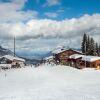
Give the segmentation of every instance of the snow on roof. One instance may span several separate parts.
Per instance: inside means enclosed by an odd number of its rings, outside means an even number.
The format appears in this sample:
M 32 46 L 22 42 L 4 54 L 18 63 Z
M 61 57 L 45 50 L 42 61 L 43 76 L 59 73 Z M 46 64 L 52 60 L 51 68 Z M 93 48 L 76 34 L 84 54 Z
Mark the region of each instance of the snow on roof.
M 57 54 L 62 52 L 66 50 L 63 49 L 57 49 L 52 52 L 53 54 Z
M 72 50 L 79 53 L 83 53 L 77 50 L 71 49 L 61 48 L 57 48 L 59 49 L 54 49 L 56 50 L 52 51 L 53 54 L 57 54 L 63 52 L 67 50 Z
M 92 62 L 98 60 L 100 60 L 100 57 L 96 56 L 83 56 L 82 59 L 83 61 L 87 61 Z
M 82 51 L 77 50 L 73 49 L 70 49 L 77 52 L 83 54 Z
M 4 55 L 6 56 L 2 56 L 2 58 L 6 58 L 12 61 L 13 60 L 17 60 L 25 62 L 25 60 L 21 58 L 12 56 L 10 55 Z
M 62 52 L 66 50 L 67 48 L 63 46 L 59 46 L 52 51 L 53 54 L 57 54 Z
M 82 57 L 82 60 L 85 61 L 92 62 L 98 60 L 100 60 L 100 57 L 96 56 L 89 56 L 77 54 L 74 54 L 69 57 L 70 58 L 77 59 Z
M 48 56 L 50 57 L 46 57 L 43 59 L 48 60 L 49 59 L 53 59 L 53 56 Z
M 76 54 L 74 54 L 69 57 L 70 58 L 77 59 L 83 57 L 85 55 Z

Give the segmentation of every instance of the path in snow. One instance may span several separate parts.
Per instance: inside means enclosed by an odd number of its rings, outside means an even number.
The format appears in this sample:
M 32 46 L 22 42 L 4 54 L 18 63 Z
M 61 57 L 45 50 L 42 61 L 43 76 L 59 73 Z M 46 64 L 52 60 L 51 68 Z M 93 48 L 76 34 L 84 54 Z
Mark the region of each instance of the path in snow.
M 30 67 L 18 69 L 13 69 L 5 71 L 1 71 L 0 74 L 0 100 L 100 100 L 100 71 L 99 71 L 92 69 L 88 69 L 80 70 L 65 66 L 53 66 L 53 67 L 49 65 L 43 65 L 39 67 L 38 68 Z M 5 76 L 5 72 L 6 74 L 8 76 Z

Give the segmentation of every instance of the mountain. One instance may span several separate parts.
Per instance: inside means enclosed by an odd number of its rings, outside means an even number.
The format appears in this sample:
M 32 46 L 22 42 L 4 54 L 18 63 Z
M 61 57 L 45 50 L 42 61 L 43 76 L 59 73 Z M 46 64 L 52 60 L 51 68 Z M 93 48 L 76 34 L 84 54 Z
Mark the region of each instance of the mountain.
M 23 56 L 20 55 L 21 58 L 25 59 L 27 64 L 37 64 L 41 63 L 44 58 L 52 55 L 51 51 L 50 51 L 46 53 L 37 54 L 33 53 L 35 54 L 32 56 L 24 56 L 22 55 Z
M 11 50 L 3 48 L 4 47 L 0 46 L 0 56 L 8 55 L 12 55 L 13 57 L 13 52 Z M 34 59 L 24 58 L 19 55 L 18 57 L 22 58 L 26 60 L 26 63 L 31 64 L 36 64 L 41 62 L 41 60 L 39 59 Z
M 11 50 L 3 48 L 4 47 L 0 46 L 0 56 L 9 55 L 13 55 L 13 52 Z
M 31 64 L 35 65 L 41 63 L 43 61 L 40 59 L 32 59 L 26 58 L 22 58 L 25 59 L 26 63 L 27 64 Z
M 25 56 L 26 55 L 22 53 L 18 54 L 17 52 L 18 55 L 17 56 L 22 58 L 26 60 L 26 63 L 30 64 L 34 64 L 41 63 L 41 62 L 43 58 L 51 56 L 53 51 L 59 49 L 67 49 L 64 47 L 57 47 L 59 48 L 55 48 L 55 49 L 51 51 L 38 53 L 34 53 L 32 57 L 30 57 L 32 56 L 28 54 Z M 11 50 L 3 48 L 4 47 L 0 46 L 0 56 L 9 55 L 13 55 L 13 52 Z M 80 49 L 75 49 L 78 50 L 80 51 Z

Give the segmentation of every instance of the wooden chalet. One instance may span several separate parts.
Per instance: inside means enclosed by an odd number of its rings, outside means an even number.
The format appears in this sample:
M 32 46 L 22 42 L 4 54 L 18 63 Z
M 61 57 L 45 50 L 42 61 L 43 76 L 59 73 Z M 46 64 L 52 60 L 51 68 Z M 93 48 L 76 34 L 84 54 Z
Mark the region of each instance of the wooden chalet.
M 94 68 L 100 67 L 100 57 L 96 56 L 83 56 L 81 60 L 80 59 L 81 63 L 80 61 L 80 67 L 85 68 L 83 67 Z
M 21 58 L 17 57 L 14 57 L 10 55 L 7 55 L 0 57 L 0 65 L 2 68 L 9 65 L 9 69 L 11 66 L 11 68 L 18 67 L 23 67 L 25 64 L 25 60 Z
M 81 52 L 71 49 L 57 49 L 59 50 L 55 50 L 52 52 L 54 57 L 55 63 L 60 64 L 67 65 L 71 64 L 70 63 L 69 55 L 70 56 L 74 54 L 83 54 Z
M 98 68 L 99 67 L 100 69 L 100 57 L 96 56 L 87 56 L 83 55 L 75 54 L 73 55 L 72 55 L 69 57 L 70 61 L 70 65 L 73 67 L 82 69 L 83 68 Z

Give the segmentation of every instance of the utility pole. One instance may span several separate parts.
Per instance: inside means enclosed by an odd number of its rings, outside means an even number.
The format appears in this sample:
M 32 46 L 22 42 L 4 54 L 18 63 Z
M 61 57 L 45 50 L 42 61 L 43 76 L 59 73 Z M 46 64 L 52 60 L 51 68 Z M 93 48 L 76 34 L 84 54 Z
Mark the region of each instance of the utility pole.
M 15 51 L 16 53 L 15 48 L 16 48 L 15 45 L 15 35 L 14 38 L 14 58 L 15 56 Z
M 86 40 L 85 42 L 85 69 L 87 67 L 86 64 L 86 48 L 87 50 L 86 45 Z

